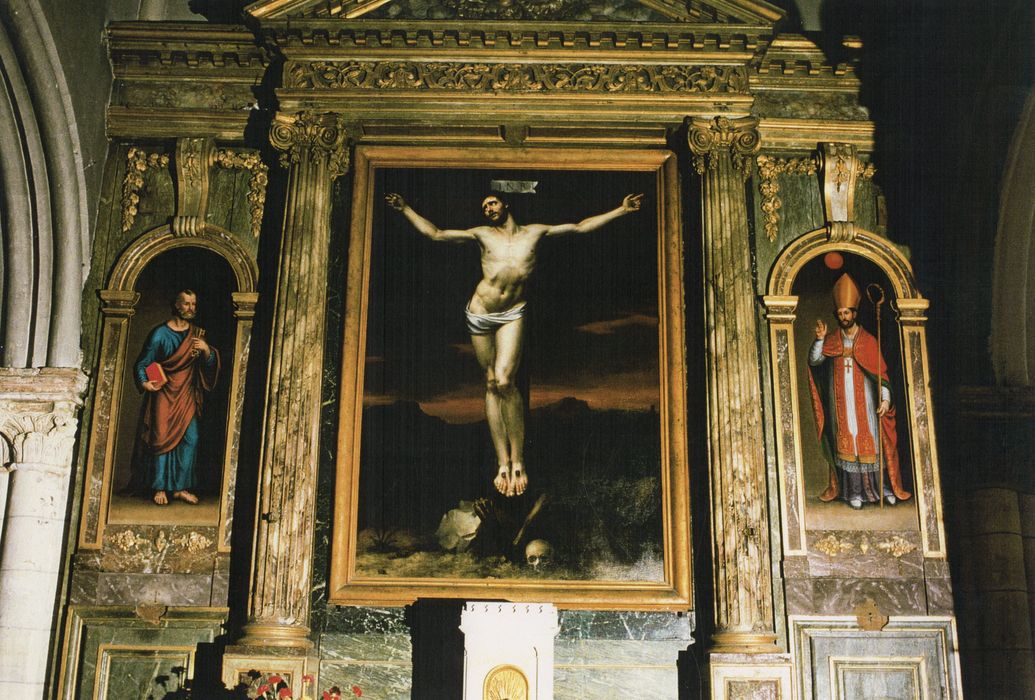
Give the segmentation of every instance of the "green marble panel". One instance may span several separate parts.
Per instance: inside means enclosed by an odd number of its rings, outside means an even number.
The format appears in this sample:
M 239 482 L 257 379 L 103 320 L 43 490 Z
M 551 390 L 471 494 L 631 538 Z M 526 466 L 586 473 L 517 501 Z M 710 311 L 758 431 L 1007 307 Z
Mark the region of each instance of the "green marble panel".
M 164 649 L 139 649 L 101 648 L 96 700 L 120 700 L 132 698 L 164 698 L 184 687 L 191 664 L 192 650 Z
M 156 147 L 147 147 L 143 149 L 149 154 L 165 154 L 170 156 L 170 161 L 166 166 L 147 167 L 141 173 L 144 184 L 135 191 L 140 200 L 136 203 L 137 212 L 131 227 L 123 232 L 121 193 L 126 171 L 125 152 L 120 152 L 117 157 L 121 157 L 123 161 L 118 177 L 118 182 L 120 189 L 120 215 L 110 223 L 113 236 L 118 242 L 120 250 L 143 233 L 168 222 L 175 212 L 176 202 L 176 194 L 173 181 L 173 170 L 172 155 Z M 115 259 L 110 259 L 103 269 L 109 269 Z
M 678 681 L 676 668 L 674 664 L 669 668 L 654 668 L 628 667 L 612 668 L 596 666 L 556 666 L 554 674 L 554 699 L 559 700 L 614 700 L 618 698 L 635 698 L 639 700 L 672 700 L 678 697 Z
M 407 663 L 353 663 L 334 661 L 321 661 L 319 682 L 321 690 L 334 686 L 341 688 L 343 698 L 354 697 L 350 693 L 354 685 L 362 690 L 362 697 L 374 700 L 411 700 L 411 665 Z
M 670 666 L 674 669 L 679 653 L 687 649 L 688 643 L 677 641 L 625 641 L 603 640 L 570 640 L 558 639 L 555 644 L 555 664 L 559 666 L 565 665 L 602 667 L 611 666 Z
M 175 670 L 200 643 L 212 642 L 222 631 L 223 611 L 211 609 L 195 612 L 166 610 L 157 626 L 124 609 L 89 608 L 72 610 L 72 630 L 78 630 L 79 645 L 66 639 L 66 648 L 75 651 L 77 655 L 65 659 L 65 698 L 92 698 L 95 686 L 103 692 L 99 697 L 114 700 L 130 698 L 164 697 L 178 686 L 180 673 Z
M 252 176 L 251 171 L 242 169 L 230 169 L 217 165 L 212 167 L 209 178 L 209 194 L 206 220 L 210 223 L 232 232 L 235 238 L 251 256 L 257 255 L 259 238 L 252 233 L 252 208 L 247 198 Z

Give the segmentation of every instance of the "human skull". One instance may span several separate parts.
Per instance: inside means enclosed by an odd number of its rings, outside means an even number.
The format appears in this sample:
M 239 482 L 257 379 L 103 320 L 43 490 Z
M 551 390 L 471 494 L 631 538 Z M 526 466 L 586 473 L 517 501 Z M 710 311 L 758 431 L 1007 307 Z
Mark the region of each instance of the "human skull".
M 547 541 L 540 539 L 529 541 L 525 549 L 525 554 L 526 562 L 534 569 L 538 570 L 540 566 L 544 566 L 548 564 L 552 553 L 552 547 Z

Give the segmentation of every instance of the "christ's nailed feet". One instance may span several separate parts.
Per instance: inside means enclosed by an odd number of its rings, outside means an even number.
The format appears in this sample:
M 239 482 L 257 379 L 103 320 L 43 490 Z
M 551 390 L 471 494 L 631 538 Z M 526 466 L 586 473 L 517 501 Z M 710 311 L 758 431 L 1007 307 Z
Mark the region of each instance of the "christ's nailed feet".
M 527 487 L 528 483 L 527 474 L 522 464 L 513 464 L 510 471 L 510 476 L 509 485 L 506 496 L 514 496 L 523 494 Z
M 173 498 L 183 501 L 189 504 L 197 504 L 198 500 L 197 496 L 186 490 L 182 490 L 174 493 Z
M 508 493 L 510 486 L 510 468 L 506 465 L 500 465 L 496 476 L 493 481 L 493 483 L 499 493 L 506 495 L 511 495 Z
M 160 505 L 165 505 L 168 503 L 168 499 L 167 495 L 165 491 L 155 491 L 153 496 L 153 500 L 155 504 Z

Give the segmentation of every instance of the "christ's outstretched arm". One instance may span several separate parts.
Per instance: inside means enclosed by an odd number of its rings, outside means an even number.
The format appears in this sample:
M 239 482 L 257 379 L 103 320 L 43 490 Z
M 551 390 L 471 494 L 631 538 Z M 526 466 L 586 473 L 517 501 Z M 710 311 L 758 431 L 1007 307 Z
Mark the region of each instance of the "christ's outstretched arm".
M 610 222 L 628 213 L 639 211 L 642 204 L 643 194 L 631 194 L 626 196 L 620 206 L 607 212 L 589 217 L 575 224 L 561 224 L 546 227 L 546 235 L 551 236 L 581 233 L 587 233 L 598 229 Z
M 409 207 L 401 196 L 395 193 L 390 193 L 385 196 L 386 203 L 393 208 L 402 213 L 421 234 L 435 241 L 452 242 L 462 242 L 476 239 L 472 230 L 463 230 L 441 229 Z

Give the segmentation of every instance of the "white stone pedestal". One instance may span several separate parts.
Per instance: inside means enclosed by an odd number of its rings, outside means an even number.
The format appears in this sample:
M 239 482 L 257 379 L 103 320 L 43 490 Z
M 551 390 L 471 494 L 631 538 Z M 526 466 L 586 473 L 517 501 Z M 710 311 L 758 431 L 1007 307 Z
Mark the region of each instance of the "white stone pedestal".
M 465 655 L 464 700 L 553 700 L 553 674 L 554 638 L 559 630 L 557 609 L 551 604 L 524 604 L 477 602 L 467 602 L 462 613 L 460 629 L 465 634 Z

